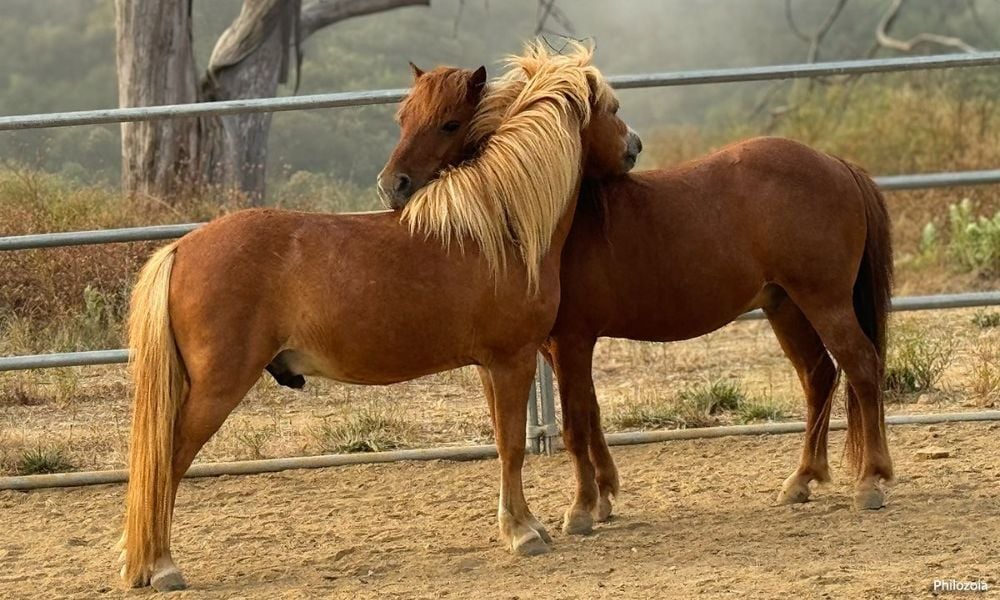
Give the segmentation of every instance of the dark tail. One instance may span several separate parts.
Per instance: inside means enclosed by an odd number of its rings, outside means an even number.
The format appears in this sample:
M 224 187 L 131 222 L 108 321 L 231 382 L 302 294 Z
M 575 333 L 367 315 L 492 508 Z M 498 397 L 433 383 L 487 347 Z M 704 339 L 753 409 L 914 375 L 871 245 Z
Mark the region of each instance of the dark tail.
M 893 277 L 893 260 L 890 221 L 883 196 L 876 183 L 859 167 L 843 161 L 852 174 L 862 194 L 865 207 L 867 230 L 864 252 L 853 291 L 853 304 L 856 316 L 863 330 L 875 347 L 879 358 L 879 393 L 885 368 L 888 314 L 890 309 Z M 863 433 L 859 402 L 852 388 L 848 385 L 847 396 L 848 437 L 846 450 L 849 461 L 855 468 L 855 472 L 860 472 L 863 449 Z M 885 439 L 884 410 L 881 392 L 878 397 L 881 426 Z

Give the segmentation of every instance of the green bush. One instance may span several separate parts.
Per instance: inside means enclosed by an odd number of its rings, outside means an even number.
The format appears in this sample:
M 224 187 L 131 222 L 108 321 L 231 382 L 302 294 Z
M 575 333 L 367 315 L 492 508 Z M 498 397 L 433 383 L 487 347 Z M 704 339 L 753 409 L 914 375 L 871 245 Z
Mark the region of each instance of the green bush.
M 18 475 L 48 474 L 70 471 L 75 469 L 63 448 L 56 446 L 44 446 L 40 445 L 25 450 L 17 457 L 15 468 Z
M 898 394 L 907 394 L 921 392 L 932 389 L 943 375 L 945 370 L 952 362 L 956 345 L 954 339 L 929 335 L 925 332 L 913 327 L 899 327 L 894 330 L 890 336 L 884 386 L 887 391 Z
M 947 247 L 947 255 L 954 264 L 965 271 L 975 272 L 984 276 L 991 276 L 1000 273 L 1000 212 L 995 213 L 992 217 L 974 215 L 972 202 L 968 199 L 964 199 L 960 203 L 951 205 L 948 212 L 950 238 Z

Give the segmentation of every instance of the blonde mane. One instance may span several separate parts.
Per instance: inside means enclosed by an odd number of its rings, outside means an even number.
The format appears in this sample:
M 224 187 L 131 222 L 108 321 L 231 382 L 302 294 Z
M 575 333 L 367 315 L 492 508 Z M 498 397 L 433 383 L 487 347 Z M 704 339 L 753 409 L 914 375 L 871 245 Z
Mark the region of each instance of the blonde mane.
M 472 123 L 491 134 L 476 157 L 444 173 L 415 194 L 402 213 L 402 220 L 415 233 L 438 237 L 447 249 L 455 239 L 462 248 L 466 237 L 475 241 L 495 278 L 503 274 L 507 266 L 507 246 L 515 246 L 526 268 L 529 290 L 537 290 L 541 262 L 549 250 L 552 236 L 576 190 L 582 163 L 581 132 L 591 118 L 592 90 L 606 87 L 597 69 L 589 65 L 592 51 L 576 44 L 568 55 L 551 54 L 542 44 L 532 44 L 523 55 L 509 58 L 510 71 L 490 86 Z

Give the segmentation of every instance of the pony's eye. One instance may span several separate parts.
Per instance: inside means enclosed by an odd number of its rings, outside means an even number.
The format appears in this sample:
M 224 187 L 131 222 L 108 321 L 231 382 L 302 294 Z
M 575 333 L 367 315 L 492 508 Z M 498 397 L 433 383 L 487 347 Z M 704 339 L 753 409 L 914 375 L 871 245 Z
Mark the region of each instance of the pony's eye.
M 447 122 L 441 127 L 442 131 L 450 133 L 457 131 L 461 124 L 457 121 L 453 120 Z

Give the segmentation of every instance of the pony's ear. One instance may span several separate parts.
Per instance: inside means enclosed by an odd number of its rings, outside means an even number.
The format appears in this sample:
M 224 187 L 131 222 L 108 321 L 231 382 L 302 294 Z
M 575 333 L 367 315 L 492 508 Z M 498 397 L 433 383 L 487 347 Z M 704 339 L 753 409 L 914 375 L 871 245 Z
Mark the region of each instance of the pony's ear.
M 487 74 L 485 66 L 480 66 L 471 76 L 468 82 L 467 98 L 471 104 L 478 104 L 484 90 L 486 82 Z
M 409 66 L 413 76 L 414 82 L 426 73 L 418 67 L 412 62 L 408 62 Z
M 600 83 L 596 75 L 588 73 L 586 77 L 588 83 L 590 95 L 590 103 L 592 106 L 596 106 L 599 92 L 600 90 Z

